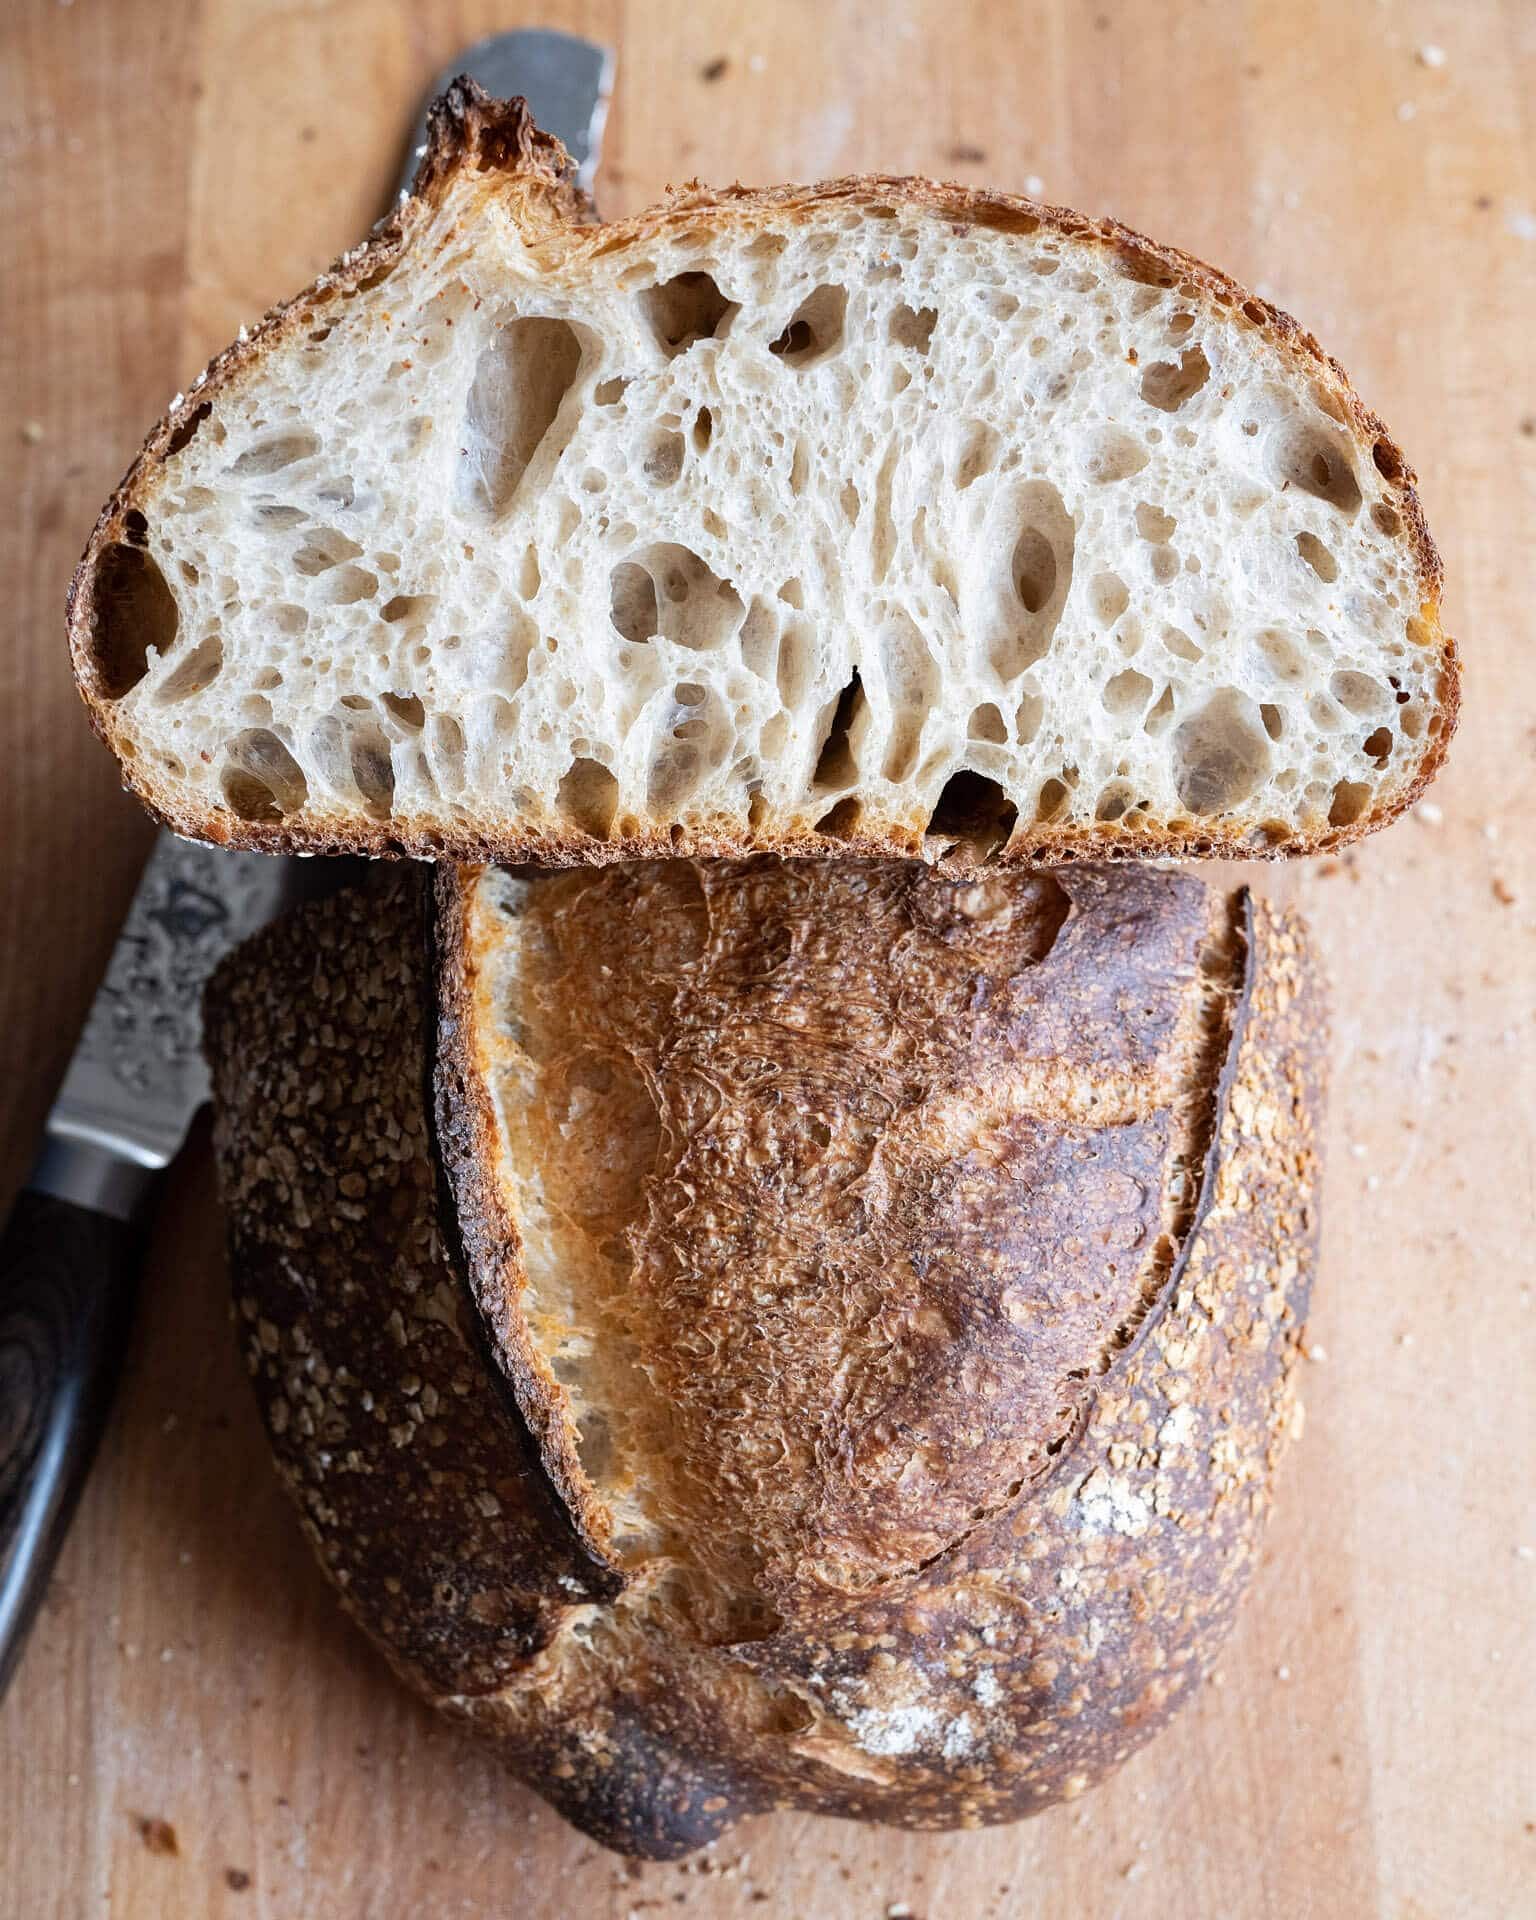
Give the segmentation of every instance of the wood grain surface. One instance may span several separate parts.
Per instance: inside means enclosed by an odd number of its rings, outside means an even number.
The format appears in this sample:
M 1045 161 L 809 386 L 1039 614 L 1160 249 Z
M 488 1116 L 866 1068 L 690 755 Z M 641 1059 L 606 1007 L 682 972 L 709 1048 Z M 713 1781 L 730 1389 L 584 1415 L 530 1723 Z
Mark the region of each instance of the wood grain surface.
M 1348 858 L 1260 877 L 1312 916 L 1336 984 L 1335 1079 L 1323 1266 L 1305 1391 L 1309 1416 L 1253 1597 L 1215 1681 L 1183 1721 L 1099 1793 L 1010 1831 L 918 1837 L 788 1817 L 755 1821 L 699 1862 L 634 1871 L 598 1852 L 402 1693 L 333 1607 L 273 1480 L 229 1329 L 206 1139 L 197 1136 L 169 1183 L 115 1418 L 44 1612 L 0 1718 L 0 1916 L 173 1916 L 869 1916 L 1441 1920 L 1536 1913 L 1536 1272 L 1536 860 L 1536 593 L 1536 183 L 1531 160 L 1536 8 L 1527 0 L 1032 0 L 553 1 L 544 11 L 442 0 L 9 0 L 0 13 L 0 432 L 13 499 L 0 530 L 9 630 L 0 657 L 0 1056 L 4 1179 L 18 1182 L 150 837 L 84 722 L 66 675 L 61 613 L 69 573 L 96 510 L 168 396 L 245 322 L 361 235 L 390 185 L 422 83 L 455 49 L 494 27 L 553 23 L 616 42 L 620 76 L 599 191 L 611 211 L 636 209 L 671 180 L 808 178 L 875 166 L 1027 188 L 1138 226 L 1221 264 L 1298 314 L 1343 361 L 1419 465 L 1468 667 L 1465 724 L 1432 804 Z

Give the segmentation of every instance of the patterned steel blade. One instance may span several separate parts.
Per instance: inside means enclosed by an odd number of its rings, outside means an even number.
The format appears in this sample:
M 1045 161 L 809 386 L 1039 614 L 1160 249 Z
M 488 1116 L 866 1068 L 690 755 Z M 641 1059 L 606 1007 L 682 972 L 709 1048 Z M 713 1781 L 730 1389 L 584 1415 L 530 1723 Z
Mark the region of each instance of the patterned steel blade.
M 150 855 L 50 1117 L 47 1131 L 53 1138 L 84 1143 L 146 1168 L 162 1168 L 175 1156 L 197 1107 L 209 1096 L 208 1073 L 200 1049 L 202 989 L 215 965 L 231 948 L 270 919 L 291 895 L 294 863 L 260 854 L 231 853 L 196 845 L 162 830 Z

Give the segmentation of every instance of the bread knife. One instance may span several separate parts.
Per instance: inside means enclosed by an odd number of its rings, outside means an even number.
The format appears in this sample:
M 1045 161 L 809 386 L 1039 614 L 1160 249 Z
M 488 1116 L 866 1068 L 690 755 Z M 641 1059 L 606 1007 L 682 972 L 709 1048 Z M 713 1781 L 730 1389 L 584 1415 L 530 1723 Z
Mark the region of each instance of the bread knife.
M 4 1696 L 106 1423 L 128 1335 L 146 1226 L 158 1180 L 175 1159 L 210 1088 L 200 1045 L 202 989 L 218 960 L 297 896 L 336 883 L 355 867 L 352 861 L 309 862 L 202 847 L 162 831 L 154 846 L 45 1127 L 42 1148 L 0 1234 L 0 1700 Z M 576 162 L 578 185 L 590 192 L 613 80 L 613 51 L 561 32 L 522 29 L 471 46 L 439 76 L 427 101 L 464 73 L 496 97 L 524 94 L 542 127 L 558 135 Z M 427 135 L 424 109 L 411 142 L 400 191 L 408 194 Z
M 210 1086 L 200 1047 L 201 988 L 220 957 L 274 914 L 292 893 L 294 861 L 255 854 L 233 854 L 185 842 L 162 830 L 152 850 L 51 1112 L 38 1157 L 0 1235 L 0 1696 L 10 1678 L 106 1421 L 127 1338 L 146 1221 L 158 1178 L 174 1159 Z

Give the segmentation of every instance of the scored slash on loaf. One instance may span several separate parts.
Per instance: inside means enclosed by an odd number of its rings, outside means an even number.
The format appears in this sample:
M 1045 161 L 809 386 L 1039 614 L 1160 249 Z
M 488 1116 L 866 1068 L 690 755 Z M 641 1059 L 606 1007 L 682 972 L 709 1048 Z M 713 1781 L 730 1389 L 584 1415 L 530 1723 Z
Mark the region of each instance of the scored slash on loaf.
M 1439 627 L 1440 567 L 1403 454 L 1308 333 L 1215 271 L 1115 225 L 1003 195 L 874 176 L 813 188 L 690 190 L 627 222 L 588 225 L 562 150 L 526 114 L 460 82 L 439 105 L 415 194 L 361 247 L 221 357 L 156 430 L 96 529 L 71 594 L 74 666 L 94 721 L 141 799 L 177 830 L 231 845 L 587 863 L 671 852 L 881 853 L 972 861 L 1309 850 L 1341 843 L 1392 817 L 1421 792 L 1444 753 L 1459 698 L 1455 648 Z

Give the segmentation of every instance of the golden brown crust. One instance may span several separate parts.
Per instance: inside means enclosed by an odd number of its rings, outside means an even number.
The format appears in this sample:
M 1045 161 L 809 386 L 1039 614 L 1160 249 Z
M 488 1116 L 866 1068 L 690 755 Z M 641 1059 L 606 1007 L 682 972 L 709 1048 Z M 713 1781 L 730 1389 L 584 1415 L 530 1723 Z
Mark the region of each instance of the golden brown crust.
M 1224 991 L 1205 1003 L 1212 1045 L 1185 1055 L 1202 1177 L 1156 1301 L 1082 1391 L 1049 1464 L 921 1564 L 839 1600 L 780 1591 L 787 1605 L 726 1646 L 698 1634 L 665 1577 L 617 1577 L 590 1552 L 558 1491 L 529 1461 L 529 1430 L 505 1397 L 505 1349 L 474 1323 L 501 1310 L 480 1262 L 504 1256 L 469 1228 L 463 1273 L 450 1257 L 463 1212 L 441 1213 L 428 1143 L 418 877 L 395 872 L 375 898 L 345 897 L 271 931 L 220 972 L 209 1007 L 220 1175 L 230 1213 L 233 1277 L 250 1362 L 279 1463 L 346 1604 L 408 1680 L 497 1743 L 513 1768 L 604 1844 L 663 1857 L 690 1849 L 744 1813 L 775 1803 L 917 1827 L 1008 1821 L 1083 1790 L 1161 1726 L 1206 1670 L 1255 1558 L 1275 1467 L 1291 1425 L 1291 1374 L 1311 1284 L 1325 1019 L 1302 929 L 1259 902 L 1248 920 L 1186 875 L 1074 871 L 983 882 L 1001 890 L 1060 885 L 1086 934 L 1068 978 L 1039 1000 L 1033 1053 L 1094 1042 L 1120 1073 L 1166 1059 L 1169 1027 L 1132 1009 L 1162 970 L 1184 978 L 1203 945 Z M 488 1123 L 451 1071 L 458 1040 L 437 1048 L 439 1136 L 458 1191 Z M 440 1025 L 463 1006 L 464 945 L 441 967 Z M 1042 1301 L 1067 1254 L 1063 1222 L 1040 1230 Z M 1086 1020 L 1072 984 L 1125 1011 L 1121 1026 Z M 1127 965 L 1117 973 L 1107 935 L 1116 902 Z M 931 909 L 943 881 L 907 875 Z M 721 1069 L 740 1055 L 739 1034 L 722 1039 Z M 439 875 L 439 917 L 455 903 Z
M 1439 626 L 1443 567 L 1423 513 L 1414 472 L 1383 422 L 1357 395 L 1341 365 L 1291 316 L 1185 252 L 1153 242 L 1118 223 L 1011 195 L 914 178 L 862 174 L 812 186 L 709 190 L 696 183 L 631 219 L 576 231 L 590 215 L 560 144 L 535 128 L 524 100 L 492 101 L 471 81 L 459 81 L 437 105 L 415 193 L 303 293 L 276 307 L 245 337 L 214 359 L 187 395 L 178 395 L 99 517 L 70 587 L 67 625 L 75 676 L 95 730 L 120 759 L 124 782 L 159 822 L 190 838 L 256 850 L 445 858 L 468 863 L 618 864 L 680 852 L 703 858 L 753 853 L 824 858 L 836 848 L 811 827 L 768 833 L 685 826 L 601 842 L 575 829 L 516 828 L 488 833 L 455 823 L 421 826 L 404 819 L 366 824 L 341 816 L 269 825 L 172 805 L 125 748 L 92 642 L 103 565 L 115 549 L 143 544 L 143 506 L 152 496 L 164 459 L 192 434 L 220 389 L 252 373 L 276 344 L 309 326 L 321 309 L 388 272 L 459 173 L 491 173 L 535 250 L 543 227 L 570 256 L 639 243 L 707 213 L 724 224 L 752 224 L 769 211 L 796 218 L 836 201 L 902 203 L 953 223 L 1019 233 L 1048 228 L 1108 255 L 1123 274 L 1184 291 L 1189 299 L 1244 320 L 1321 387 L 1389 487 L 1407 530 L 1417 570 L 1423 643 L 1441 662 L 1439 700 L 1428 748 L 1411 782 L 1356 820 L 1272 843 L 1246 826 L 1198 821 L 1163 829 L 1118 819 L 1062 830 L 1045 822 L 1022 828 L 993 859 L 1004 865 L 1176 857 L 1279 858 L 1337 849 L 1376 829 L 1412 805 L 1436 776 L 1455 730 L 1461 698 L 1457 644 Z M 924 858 L 922 834 L 895 828 L 839 841 L 851 855 Z
M 497 1191 L 501 1147 L 493 1097 L 504 1015 L 539 1065 L 511 1096 L 528 1110 L 543 1202 L 566 1224 L 565 1262 L 607 1276 L 583 1308 L 649 1408 L 623 1410 L 653 1430 L 637 1474 L 677 1480 L 672 1524 L 709 1545 L 702 1558 L 721 1591 L 790 1616 L 902 1578 L 1040 1475 L 1172 1283 L 1227 1036 L 1235 955 L 1213 953 L 1212 896 L 1187 876 L 1087 869 L 967 882 L 916 864 L 671 861 L 526 880 L 515 939 L 527 962 L 515 1005 L 495 1005 L 495 965 L 511 936 L 503 902 L 480 899 L 480 877 L 439 870 L 439 1135 L 467 1268 L 516 1397 L 582 1533 L 600 1548 L 610 1523 L 582 1468 L 565 1394 L 530 1335 L 516 1198 Z M 1049 1312 L 1038 1303 L 1041 1248 L 1053 1249 Z

